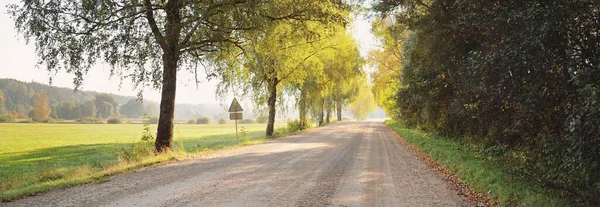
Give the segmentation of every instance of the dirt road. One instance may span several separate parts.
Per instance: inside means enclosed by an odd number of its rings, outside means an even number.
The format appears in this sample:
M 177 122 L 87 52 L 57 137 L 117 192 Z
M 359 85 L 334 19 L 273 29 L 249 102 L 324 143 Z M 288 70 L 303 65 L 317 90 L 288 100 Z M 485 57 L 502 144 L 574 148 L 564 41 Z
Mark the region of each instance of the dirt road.
M 137 172 L 112 177 L 108 182 L 97 184 L 89 184 L 51 192 L 0 205 L 17 206 L 461 206 L 470 205 L 465 198 L 450 189 L 443 179 L 437 175 L 394 138 L 389 130 L 381 122 L 343 122 L 262 144 L 225 151 L 206 157 L 141 170 Z

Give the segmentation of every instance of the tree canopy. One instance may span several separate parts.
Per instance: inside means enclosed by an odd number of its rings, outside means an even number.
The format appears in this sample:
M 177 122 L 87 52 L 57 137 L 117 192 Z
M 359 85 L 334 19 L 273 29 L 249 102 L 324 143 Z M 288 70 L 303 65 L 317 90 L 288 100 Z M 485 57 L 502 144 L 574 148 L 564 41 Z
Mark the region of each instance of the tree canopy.
M 75 75 L 74 83 L 77 88 L 83 83 L 83 77 L 92 66 L 100 60 L 111 65 L 111 74 L 116 75 L 122 80 L 129 78 L 140 91 L 145 86 L 160 88 L 162 95 L 161 99 L 159 123 L 155 145 L 158 152 L 169 150 L 172 143 L 177 73 L 181 68 L 196 73 L 199 63 L 211 63 L 210 53 L 229 53 L 232 48 L 244 46 L 244 42 L 251 39 L 248 35 L 258 36 L 274 23 L 285 22 L 297 28 L 303 28 L 310 22 L 342 23 L 347 19 L 343 12 L 349 8 L 342 0 L 271 0 L 267 1 L 253 0 L 188 1 L 184 0 L 155 1 L 151 0 L 135 1 L 114 0 L 98 1 L 62 1 L 30 0 L 18 5 L 10 5 L 9 12 L 15 21 L 16 29 L 25 36 L 26 40 L 34 42 L 40 61 L 51 72 L 64 70 Z
M 563 189 L 591 201 L 597 198 L 598 186 L 600 182 L 600 166 L 597 162 L 600 157 L 599 103 L 600 63 L 600 17 L 598 1 L 584 1 L 546 0 L 522 1 L 390 0 L 377 2 L 375 6 L 384 22 L 389 21 L 380 37 L 384 43 L 397 42 L 401 45 L 401 59 L 393 61 L 395 72 L 391 81 L 384 67 L 390 62 L 379 53 L 372 59 L 378 67 L 374 80 L 376 95 L 386 111 L 391 111 L 408 125 L 454 137 L 467 137 L 469 141 L 486 146 L 494 157 L 519 163 L 518 174 L 530 178 L 534 177 L 543 184 Z M 383 87 L 390 83 L 393 87 Z

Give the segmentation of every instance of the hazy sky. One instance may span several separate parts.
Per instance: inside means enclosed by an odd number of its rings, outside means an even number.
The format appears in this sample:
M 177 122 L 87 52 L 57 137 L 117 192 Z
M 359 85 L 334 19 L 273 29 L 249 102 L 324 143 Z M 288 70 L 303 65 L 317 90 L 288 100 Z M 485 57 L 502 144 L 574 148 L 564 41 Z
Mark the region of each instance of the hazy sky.
M 6 5 L 13 3 L 19 3 L 20 0 L 3 0 L 0 3 L 0 78 L 11 78 L 23 81 L 34 81 L 48 84 L 49 75 L 44 66 L 37 68 L 36 65 L 38 58 L 35 53 L 35 46 L 32 44 L 27 45 L 22 36 L 17 34 L 14 28 L 14 23 L 7 13 Z M 202 78 L 197 90 L 193 79 L 193 75 L 185 71 L 181 71 L 178 75 L 178 84 L 176 100 L 177 103 L 215 103 L 224 105 L 229 103 L 221 103 L 215 96 L 215 92 L 217 80 L 208 81 Z M 118 77 L 109 78 L 109 74 L 110 68 L 99 61 L 99 64 L 92 68 L 84 78 L 83 90 L 87 90 L 131 96 L 135 96 L 138 93 L 133 88 L 128 80 L 124 80 L 120 87 Z M 358 41 L 361 48 L 361 55 L 366 56 L 367 52 L 377 43 L 371 31 L 370 21 L 363 17 L 356 19 L 355 24 L 351 26 L 353 35 Z M 73 75 L 64 73 L 54 74 L 53 86 L 66 87 L 73 88 L 72 80 Z M 145 89 L 144 98 L 158 102 L 160 99 L 160 92 L 150 89 Z M 242 104 L 247 105 L 245 100 Z M 231 99 L 226 97 L 226 101 Z

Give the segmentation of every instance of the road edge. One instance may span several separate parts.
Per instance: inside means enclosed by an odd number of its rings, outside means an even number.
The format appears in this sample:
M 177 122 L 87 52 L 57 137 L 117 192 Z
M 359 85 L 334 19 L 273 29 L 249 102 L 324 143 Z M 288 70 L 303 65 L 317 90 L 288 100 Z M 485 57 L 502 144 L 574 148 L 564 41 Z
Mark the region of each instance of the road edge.
M 452 186 L 452 189 L 458 191 L 460 196 L 465 196 L 473 205 L 478 206 L 497 206 L 497 203 L 486 194 L 478 192 L 474 190 L 468 185 L 461 181 L 459 177 L 452 173 L 444 166 L 440 164 L 434 159 L 427 154 L 423 152 L 416 146 L 408 142 L 403 138 L 394 130 L 386 124 L 384 124 L 385 128 L 398 140 L 406 147 L 416 156 L 434 171 L 437 175 L 441 176 L 444 180 Z

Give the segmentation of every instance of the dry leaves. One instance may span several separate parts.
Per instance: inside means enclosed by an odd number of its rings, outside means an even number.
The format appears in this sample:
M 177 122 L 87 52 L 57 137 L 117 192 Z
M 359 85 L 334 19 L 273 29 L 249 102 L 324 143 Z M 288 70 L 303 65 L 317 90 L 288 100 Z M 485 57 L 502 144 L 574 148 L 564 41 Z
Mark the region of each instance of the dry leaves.
M 489 197 L 487 193 L 479 192 L 472 189 L 464 183 L 460 181 L 460 179 L 446 168 L 438 163 L 432 158 L 426 154 L 422 152 L 419 148 L 409 143 L 388 127 L 387 130 L 391 131 L 398 140 L 409 149 L 418 157 L 434 170 L 437 174 L 441 176 L 450 184 L 451 188 L 457 191 L 459 195 L 462 195 L 468 198 L 470 202 L 476 206 L 498 206 L 497 202 Z

